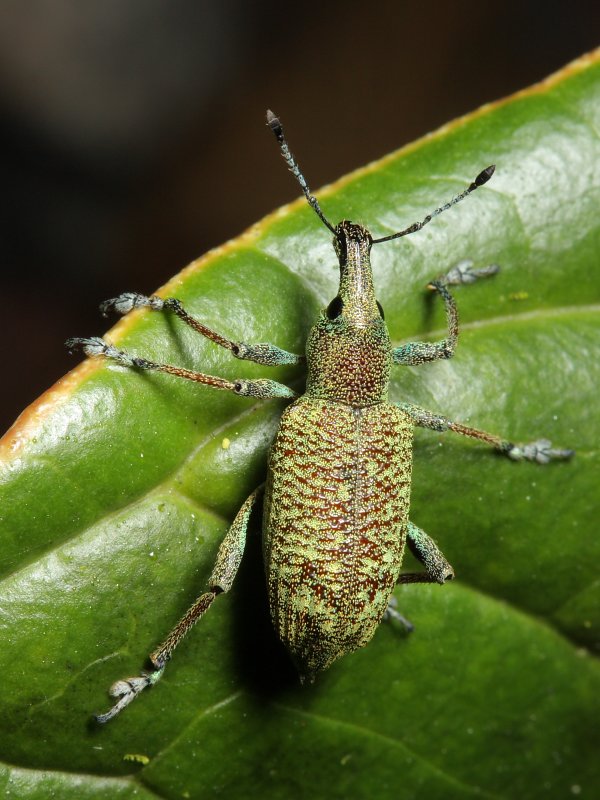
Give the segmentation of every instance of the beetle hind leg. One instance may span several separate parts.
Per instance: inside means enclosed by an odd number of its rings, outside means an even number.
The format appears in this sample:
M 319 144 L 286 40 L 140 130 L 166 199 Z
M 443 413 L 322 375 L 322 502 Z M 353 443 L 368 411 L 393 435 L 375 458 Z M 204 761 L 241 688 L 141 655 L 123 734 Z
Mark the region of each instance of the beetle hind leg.
M 209 591 L 200 595 L 159 646 L 149 657 L 155 669 L 150 672 L 142 672 L 140 676 L 119 680 L 110 687 L 109 694 L 118 700 L 108 712 L 96 716 L 96 721 L 102 724 L 114 718 L 146 688 L 152 686 L 159 681 L 173 652 L 184 637 L 209 608 L 216 597 L 220 594 L 226 593 L 231 588 L 243 554 L 250 515 L 263 489 L 262 485 L 250 495 L 241 507 L 220 546 L 209 583 Z
M 400 574 L 397 582 L 401 584 L 408 583 L 437 583 L 442 584 L 454 578 L 454 570 L 432 538 L 421 529 L 409 521 L 407 535 L 407 544 L 414 556 L 425 566 L 425 572 Z
M 414 625 L 398 610 L 397 605 L 398 605 L 397 598 L 392 595 L 389 600 L 388 605 L 382 619 L 385 621 L 393 621 L 399 623 L 404 628 L 407 633 L 411 633 L 414 629 Z
M 437 583 L 442 584 L 454 578 L 454 570 L 432 538 L 421 529 L 409 521 L 407 533 L 407 544 L 412 553 L 425 567 L 426 571 L 400 574 L 397 580 L 397 584 L 418 583 Z M 414 630 L 414 625 L 398 611 L 396 598 L 392 596 L 383 617 L 387 621 L 395 621 L 401 624 L 409 634 Z

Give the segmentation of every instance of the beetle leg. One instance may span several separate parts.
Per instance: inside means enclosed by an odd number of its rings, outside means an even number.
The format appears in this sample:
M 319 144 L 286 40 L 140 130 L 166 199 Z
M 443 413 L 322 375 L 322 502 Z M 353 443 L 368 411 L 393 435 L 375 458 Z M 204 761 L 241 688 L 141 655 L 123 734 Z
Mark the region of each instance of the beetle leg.
M 496 264 L 492 264 L 479 268 L 472 267 L 474 262 L 470 259 L 464 259 L 459 262 L 446 273 L 436 280 L 446 285 L 462 285 L 471 284 L 483 277 L 490 277 L 496 274 L 500 271 L 500 267 Z
M 411 342 L 396 348 L 392 351 L 393 363 L 408 366 L 453 357 L 458 339 L 458 315 L 455 300 L 446 287 L 450 285 L 470 284 L 482 277 L 488 277 L 497 273 L 500 268 L 496 265 L 491 265 L 481 268 L 473 269 L 471 260 L 463 260 L 453 267 L 449 272 L 430 282 L 428 288 L 436 291 L 442 298 L 445 304 L 448 332 L 448 336 L 439 342 Z
M 454 298 L 447 289 L 442 281 L 434 281 L 428 286 L 439 293 L 444 301 L 446 312 L 448 336 L 439 342 L 410 342 L 393 349 L 392 354 L 394 364 L 412 366 L 441 359 L 451 358 L 454 354 L 458 338 L 458 314 Z
M 438 583 L 442 584 L 454 578 L 454 571 L 434 541 L 421 529 L 409 521 L 407 532 L 407 544 L 412 553 L 425 567 L 425 572 L 399 574 L 397 584 L 416 583 Z M 397 610 L 397 599 L 392 596 L 383 617 L 386 620 L 393 619 L 400 623 L 408 632 L 413 632 L 414 625 Z
M 276 346 L 268 343 L 249 345 L 243 342 L 235 342 L 214 331 L 189 314 L 178 299 L 174 298 L 163 299 L 155 295 L 149 297 L 133 292 L 126 292 L 115 298 L 109 299 L 101 304 L 100 309 L 103 315 L 107 316 L 109 310 L 113 310 L 120 314 L 125 314 L 136 308 L 149 308 L 155 311 L 162 311 L 174 313 L 179 319 L 195 331 L 218 345 L 227 349 L 237 358 L 244 360 L 249 360 L 266 366 L 278 366 L 286 364 L 298 364 L 305 360 L 304 356 L 291 353 Z
M 188 632 L 208 609 L 217 595 L 229 591 L 236 575 L 243 554 L 250 515 L 257 500 L 263 490 L 262 485 L 248 497 L 238 512 L 219 548 L 216 560 L 209 582 L 209 591 L 200 595 L 171 631 L 167 637 L 149 657 L 155 669 L 150 672 L 143 672 L 140 676 L 117 681 L 109 690 L 110 695 L 119 699 L 109 711 L 95 717 L 99 723 L 106 723 L 132 702 L 143 689 L 154 684 L 161 678 L 167 663 L 175 649 Z
M 454 578 L 454 570 L 432 538 L 413 523 L 409 522 L 407 533 L 407 544 L 412 553 L 425 566 L 425 572 L 400 574 L 397 583 L 437 583 L 442 584 Z
M 251 396 L 264 399 L 275 398 L 296 398 L 298 394 L 282 383 L 267 379 L 242 379 L 231 381 L 219 377 L 192 371 L 171 365 L 158 363 L 142 358 L 133 356 L 125 351 L 120 350 L 98 337 L 89 338 L 74 338 L 67 340 L 66 345 L 69 349 L 81 348 L 88 357 L 103 357 L 114 361 L 123 366 L 132 367 L 142 370 L 157 371 L 166 373 L 212 387 L 231 391 L 241 396 Z
M 394 620 L 401 624 L 408 633 L 412 632 L 414 629 L 414 625 L 398 611 L 397 606 L 398 605 L 396 597 L 392 595 L 389 600 L 388 605 L 383 616 L 383 621 Z
M 515 444 L 496 435 L 470 427 L 414 405 L 406 403 L 397 404 L 399 408 L 409 414 L 415 424 L 421 427 L 428 428 L 439 432 L 450 431 L 488 443 L 501 453 L 516 461 L 527 460 L 545 464 L 554 459 L 567 459 L 574 455 L 574 450 L 568 449 L 552 448 L 551 442 L 546 439 L 540 439 L 527 444 Z

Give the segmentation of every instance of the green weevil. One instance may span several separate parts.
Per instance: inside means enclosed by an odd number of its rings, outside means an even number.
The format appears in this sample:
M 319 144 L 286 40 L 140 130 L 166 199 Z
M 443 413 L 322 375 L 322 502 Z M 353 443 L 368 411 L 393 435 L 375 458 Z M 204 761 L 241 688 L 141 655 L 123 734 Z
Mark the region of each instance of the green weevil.
M 374 239 L 364 226 L 344 220 L 334 227 L 326 218 L 289 149 L 277 116 L 267 111 L 267 123 L 275 135 L 286 163 L 300 184 L 307 201 L 332 234 L 340 271 L 339 291 L 310 330 L 304 357 L 265 343 L 252 345 L 227 339 L 188 314 L 177 299 L 126 293 L 102 304 L 102 310 L 124 314 L 137 307 L 175 314 L 182 322 L 237 357 L 268 366 L 307 362 L 307 388 L 301 396 L 279 382 L 264 379 L 232 381 L 133 356 L 98 338 L 69 339 L 68 348 L 80 347 L 89 356 L 100 356 L 134 369 L 159 371 L 248 397 L 294 399 L 284 412 L 269 454 L 267 480 L 243 503 L 219 549 L 207 591 L 197 599 L 150 658 L 154 670 L 115 683 L 109 691 L 117 701 L 107 713 L 95 717 L 101 724 L 113 718 L 145 688 L 158 682 L 177 645 L 218 596 L 231 588 L 242 557 L 250 515 L 263 493 L 263 553 L 272 622 L 303 680 L 310 680 L 340 657 L 368 643 L 385 614 L 392 615 L 411 627 L 390 602 L 397 583 L 432 582 L 442 584 L 454 577 L 453 569 L 432 539 L 409 520 L 413 429 L 415 425 L 441 432 L 451 431 L 486 442 L 511 459 L 540 462 L 571 457 L 573 450 L 555 449 L 545 439 L 521 446 L 405 402 L 393 404 L 387 400 L 392 365 L 416 365 L 454 356 L 458 335 L 458 317 L 455 302 L 447 287 L 492 275 L 498 267 L 475 269 L 465 261 L 428 285 L 444 301 L 449 335 L 437 342 L 414 342 L 393 347 L 374 288 L 370 258 L 371 246 L 414 233 L 491 179 L 495 166 L 485 168 L 463 192 L 402 232 Z M 422 573 L 400 573 L 405 543 L 424 567 Z

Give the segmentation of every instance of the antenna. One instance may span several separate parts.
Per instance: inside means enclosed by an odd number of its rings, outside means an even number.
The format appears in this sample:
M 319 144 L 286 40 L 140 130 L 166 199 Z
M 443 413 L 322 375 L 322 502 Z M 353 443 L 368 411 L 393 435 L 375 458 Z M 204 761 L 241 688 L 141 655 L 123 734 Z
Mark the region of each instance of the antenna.
M 377 239 L 373 239 L 373 244 L 389 241 L 415 232 L 420 230 L 436 216 L 447 210 L 465 198 L 472 192 L 486 183 L 493 176 L 495 169 L 495 165 L 490 165 L 479 174 L 467 189 L 450 201 L 429 214 L 420 222 L 414 223 L 405 229 L 397 233 Z
M 285 159 L 289 169 L 297 179 L 309 204 L 317 214 L 326 227 L 336 236 L 336 230 L 327 219 L 321 209 L 316 198 L 311 193 L 309 187 L 295 159 L 291 153 L 287 144 L 280 121 L 276 115 L 271 111 L 267 110 L 266 115 L 267 119 L 267 123 L 273 132 L 279 144 L 283 158 Z

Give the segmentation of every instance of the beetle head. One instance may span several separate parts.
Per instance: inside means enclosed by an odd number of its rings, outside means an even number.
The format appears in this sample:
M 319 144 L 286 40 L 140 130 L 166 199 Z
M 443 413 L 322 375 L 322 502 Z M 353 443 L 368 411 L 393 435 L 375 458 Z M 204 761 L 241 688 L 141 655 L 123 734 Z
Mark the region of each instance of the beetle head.
M 369 231 L 362 225 L 343 220 L 335 227 L 333 243 L 339 261 L 340 275 L 339 292 L 324 312 L 330 321 L 342 316 L 347 324 L 364 327 L 374 320 L 378 320 L 383 316 L 380 305 L 376 302 L 370 260 L 370 252 L 373 241 Z

